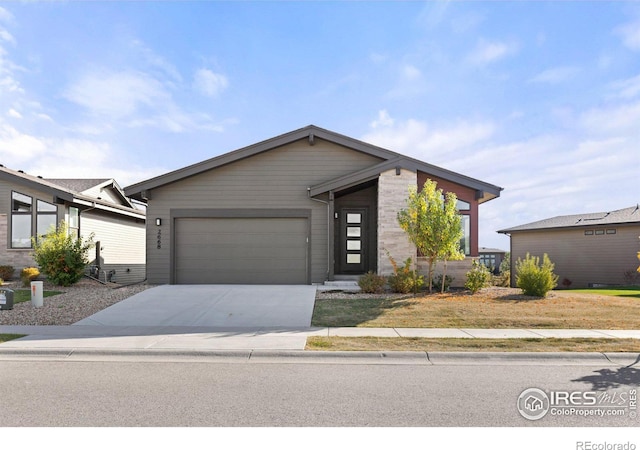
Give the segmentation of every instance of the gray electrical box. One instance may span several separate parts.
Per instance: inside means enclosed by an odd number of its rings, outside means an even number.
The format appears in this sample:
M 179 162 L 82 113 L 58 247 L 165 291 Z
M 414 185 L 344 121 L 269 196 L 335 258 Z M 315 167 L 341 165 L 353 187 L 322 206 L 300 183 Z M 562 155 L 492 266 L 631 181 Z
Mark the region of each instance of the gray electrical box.
M 14 295 L 14 291 L 10 289 L 0 288 L 0 310 L 9 310 L 13 309 Z

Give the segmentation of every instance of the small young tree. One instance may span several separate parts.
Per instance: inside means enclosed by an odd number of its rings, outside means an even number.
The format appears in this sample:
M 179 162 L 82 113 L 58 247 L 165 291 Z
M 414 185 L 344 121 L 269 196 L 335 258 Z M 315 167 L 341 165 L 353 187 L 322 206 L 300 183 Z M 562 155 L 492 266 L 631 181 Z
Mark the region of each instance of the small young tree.
M 433 274 L 437 260 L 460 259 L 459 242 L 462 236 L 461 219 L 457 212 L 456 205 L 456 196 L 452 193 L 447 193 L 446 200 L 442 190 L 436 188 L 437 183 L 428 178 L 420 193 L 415 186 L 411 186 L 407 202 L 407 208 L 402 210 L 398 214 L 398 221 L 401 227 L 408 235 L 411 241 L 428 261 L 428 280 L 429 292 L 432 292 Z
M 53 225 L 47 235 L 32 239 L 34 251 L 33 256 L 41 271 L 54 283 L 61 286 L 69 286 L 79 281 L 84 274 L 84 270 L 89 261 L 87 256 L 88 250 L 94 246 L 93 233 L 88 239 L 84 240 L 80 237 L 74 237 L 68 234 L 66 222 L 62 221 L 56 230 Z

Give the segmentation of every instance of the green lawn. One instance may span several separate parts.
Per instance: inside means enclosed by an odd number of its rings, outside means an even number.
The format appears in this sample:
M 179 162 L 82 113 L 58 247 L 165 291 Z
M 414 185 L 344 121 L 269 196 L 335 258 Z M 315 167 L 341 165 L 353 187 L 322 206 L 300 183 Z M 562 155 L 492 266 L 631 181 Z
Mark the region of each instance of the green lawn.
M 15 289 L 14 292 L 14 304 L 29 301 L 31 300 L 31 293 L 30 289 Z M 63 292 L 57 291 L 43 291 L 43 297 L 49 297 L 61 294 Z
M 603 295 L 609 296 L 624 297 L 640 298 L 640 286 L 622 286 L 624 287 L 608 288 L 601 288 L 579 289 L 571 289 L 570 292 Z
M 20 338 L 25 336 L 26 335 L 14 334 L 0 334 L 0 343 L 6 342 L 11 340 Z

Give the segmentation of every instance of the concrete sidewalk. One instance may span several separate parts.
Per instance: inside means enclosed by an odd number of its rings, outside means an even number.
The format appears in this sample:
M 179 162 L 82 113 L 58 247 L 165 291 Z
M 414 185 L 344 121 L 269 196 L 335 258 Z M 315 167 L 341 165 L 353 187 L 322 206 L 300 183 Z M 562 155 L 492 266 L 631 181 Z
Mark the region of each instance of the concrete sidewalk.
M 561 329 L 477 329 L 389 328 L 309 328 L 275 327 L 250 328 L 236 327 L 232 328 L 185 326 L 120 326 L 73 325 L 69 326 L 0 326 L 0 333 L 28 335 L 23 338 L 0 344 L 0 354 L 3 350 L 74 349 L 93 350 L 163 350 L 182 351 L 217 350 L 304 350 L 308 336 L 380 337 L 466 338 L 495 338 L 499 339 L 536 338 L 596 338 L 603 339 L 626 338 L 640 339 L 640 330 L 583 330 Z

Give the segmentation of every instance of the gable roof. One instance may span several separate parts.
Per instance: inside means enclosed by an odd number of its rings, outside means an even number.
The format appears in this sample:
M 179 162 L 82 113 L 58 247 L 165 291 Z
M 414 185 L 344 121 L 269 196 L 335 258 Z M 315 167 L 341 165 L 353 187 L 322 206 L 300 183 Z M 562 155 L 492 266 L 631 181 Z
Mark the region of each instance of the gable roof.
M 128 216 L 145 219 L 145 212 L 134 207 L 129 199 L 125 199 L 125 204 L 121 205 L 79 192 L 71 188 L 71 186 L 85 186 L 94 182 L 95 179 L 82 181 L 78 179 L 66 182 L 59 179 L 45 179 L 39 176 L 34 176 L 19 170 L 13 170 L 0 165 L 0 180 L 3 180 L 48 194 L 52 196 L 54 203 L 61 204 L 65 202 L 71 203 L 80 206 L 85 206 Z M 114 180 L 110 179 L 101 179 L 103 183 L 106 181 L 113 183 L 117 190 L 124 196 L 122 191 Z M 100 184 L 93 184 L 94 187 Z
M 605 212 L 559 216 L 530 223 L 498 231 L 498 233 L 506 234 L 515 232 L 526 231 L 550 229 L 575 228 L 612 225 L 640 223 L 640 205 L 613 211 Z
M 243 159 L 304 139 L 308 140 L 310 145 L 314 145 L 317 138 L 383 159 L 384 161 L 369 168 L 332 180 L 310 187 L 310 192 L 312 196 L 334 189 L 347 187 L 376 178 L 381 172 L 395 167 L 399 167 L 412 170 L 420 170 L 447 180 L 476 189 L 478 198 L 481 203 L 490 200 L 499 196 L 503 188 L 441 168 L 359 140 L 311 125 L 305 127 L 237 150 L 129 186 L 124 189 L 126 195 L 134 198 L 145 199 L 148 191 L 234 162 Z
M 50 182 L 66 188 L 72 191 L 77 192 L 83 192 L 99 185 L 105 182 L 109 181 L 109 179 L 55 179 L 47 178 L 46 180 Z
M 68 189 L 71 191 L 87 195 L 91 197 L 97 197 L 89 191 L 95 190 L 100 191 L 103 189 L 108 189 L 115 193 L 116 195 L 125 206 L 134 207 L 130 199 L 126 197 L 125 193 L 115 180 L 111 178 L 105 179 L 46 179 L 48 181 Z

